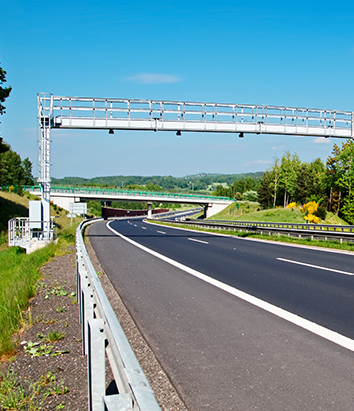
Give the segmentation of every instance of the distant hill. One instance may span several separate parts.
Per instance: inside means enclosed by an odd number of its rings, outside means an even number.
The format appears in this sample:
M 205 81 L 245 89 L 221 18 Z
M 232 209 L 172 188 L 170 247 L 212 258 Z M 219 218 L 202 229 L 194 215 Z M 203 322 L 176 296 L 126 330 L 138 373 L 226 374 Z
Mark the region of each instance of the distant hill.
M 231 185 L 235 180 L 244 179 L 247 177 L 257 180 L 261 180 L 263 172 L 256 172 L 254 173 L 224 174 L 215 174 L 201 173 L 194 175 L 188 175 L 184 177 L 160 176 L 108 176 L 96 177 L 89 179 L 88 178 L 76 177 L 52 178 L 52 184 L 57 185 L 74 185 L 78 186 L 83 185 L 92 185 L 90 186 L 100 185 L 122 187 L 133 185 L 144 186 L 148 184 L 158 185 L 164 189 L 169 190 L 176 190 L 176 191 L 192 189 L 196 191 L 212 191 L 214 186 L 221 184 Z

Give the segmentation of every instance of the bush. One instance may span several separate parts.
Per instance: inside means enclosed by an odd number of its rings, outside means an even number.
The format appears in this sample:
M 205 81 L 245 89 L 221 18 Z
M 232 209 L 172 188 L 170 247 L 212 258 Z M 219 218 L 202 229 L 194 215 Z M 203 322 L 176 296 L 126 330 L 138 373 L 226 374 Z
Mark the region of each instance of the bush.
M 253 201 L 253 202 L 257 201 L 258 197 L 258 193 L 255 191 L 250 190 L 243 193 L 243 200 L 248 201 Z
M 318 217 L 323 220 L 327 219 L 326 218 L 327 212 L 325 208 L 326 207 L 320 206 L 319 205 L 317 209 L 314 213 L 314 215 Z

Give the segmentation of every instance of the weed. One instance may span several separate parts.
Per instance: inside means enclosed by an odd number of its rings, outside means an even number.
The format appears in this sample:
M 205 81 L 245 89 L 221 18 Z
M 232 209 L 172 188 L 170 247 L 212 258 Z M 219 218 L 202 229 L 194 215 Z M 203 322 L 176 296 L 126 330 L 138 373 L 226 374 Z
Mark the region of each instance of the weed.
M 58 341 L 64 338 L 65 334 L 65 332 L 61 332 L 56 330 L 57 331 L 49 331 L 45 339 L 48 342 L 53 342 Z
M 50 297 L 50 295 L 59 296 L 67 296 L 68 294 L 68 292 L 64 290 L 64 288 L 57 283 L 56 283 L 51 290 L 46 292 L 44 299 L 49 299 Z
M 65 311 L 61 305 L 59 305 L 59 307 L 55 310 L 60 313 L 65 312 Z
M 47 335 L 46 336 L 40 333 L 37 333 L 37 338 L 46 342 L 53 342 L 58 341 L 64 338 L 65 334 L 65 332 L 61 332 L 57 330 L 53 331 L 49 331 Z
M 68 351 L 70 350 L 56 350 L 55 352 L 51 354 L 51 356 L 55 356 L 62 355 L 70 352 Z
M 43 402 L 49 397 L 62 395 L 68 392 L 68 388 L 63 385 L 63 381 L 57 382 L 55 375 L 49 372 L 45 375 L 42 375 L 38 381 L 31 382 L 27 380 L 21 381 L 11 368 L 9 369 L 6 375 L 0 373 L 0 403 L 3 410 L 36 411 L 42 409 Z
M 53 347 L 49 345 L 45 344 L 41 344 L 38 342 L 34 342 L 30 341 L 25 345 L 24 349 L 27 355 L 32 356 L 37 356 L 48 355 L 50 354 Z

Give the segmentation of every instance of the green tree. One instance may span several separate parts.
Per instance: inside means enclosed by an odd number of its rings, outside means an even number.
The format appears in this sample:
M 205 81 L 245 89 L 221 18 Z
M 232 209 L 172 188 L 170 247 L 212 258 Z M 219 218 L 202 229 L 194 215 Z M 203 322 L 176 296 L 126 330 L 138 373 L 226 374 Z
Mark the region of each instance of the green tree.
M 298 173 L 300 168 L 301 162 L 297 154 L 295 153 L 291 156 L 290 151 L 286 151 L 281 159 L 279 170 L 279 189 L 282 191 L 284 200 L 283 201 L 283 206 L 286 207 L 291 201 L 295 196 L 296 185 Z
M 258 192 L 258 200 L 260 204 L 261 204 L 263 208 L 269 208 L 272 204 L 273 199 L 272 192 L 271 184 L 272 182 L 272 176 L 270 171 L 266 171 L 263 175 L 257 192 Z
M 273 203 L 273 207 L 277 206 L 276 205 L 277 199 L 277 193 L 279 189 L 279 171 L 280 167 L 278 158 L 275 158 L 271 167 L 269 171 L 270 173 L 270 188 L 272 191 Z
M 8 97 L 12 89 L 12 87 L 11 86 L 7 87 L 2 87 L 2 84 L 6 82 L 6 71 L 1 68 L 1 65 L 0 68 L 0 115 L 4 114 L 5 112 L 5 106 L 1 103 L 4 103 L 6 98 Z
M 34 181 L 32 173 L 32 164 L 28 157 L 22 161 L 23 175 L 23 185 L 33 185 L 34 183 Z
M 248 201 L 252 201 L 254 202 L 258 200 L 258 196 L 257 191 L 251 190 L 243 193 L 243 200 Z

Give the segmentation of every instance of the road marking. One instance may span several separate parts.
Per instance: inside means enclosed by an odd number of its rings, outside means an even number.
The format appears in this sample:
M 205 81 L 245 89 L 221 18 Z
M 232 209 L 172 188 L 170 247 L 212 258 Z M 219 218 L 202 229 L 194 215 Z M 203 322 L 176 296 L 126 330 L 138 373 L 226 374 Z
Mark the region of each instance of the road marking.
M 106 225 L 108 229 L 128 242 L 158 258 L 210 284 L 224 291 L 260 308 L 281 318 L 302 328 L 345 348 L 354 352 L 354 340 L 351 339 L 317 324 L 296 315 L 253 296 L 210 277 L 189 267 L 177 262 L 140 244 L 121 234 L 109 226 L 111 222 L 107 222 Z
M 166 234 L 166 232 L 160 231 L 157 230 L 157 232 L 162 234 Z
M 320 266 L 310 264 L 296 261 L 281 258 L 277 258 L 277 260 L 278 260 L 295 264 L 300 265 L 306 266 L 323 270 L 334 272 L 338 273 L 352 276 L 354 273 L 338 270 Z
M 188 240 L 197 242 L 205 244 L 209 244 L 209 242 L 204 241 L 191 238 L 188 238 Z
M 142 227 L 142 229 L 146 230 L 147 228 L 146 227 Z

